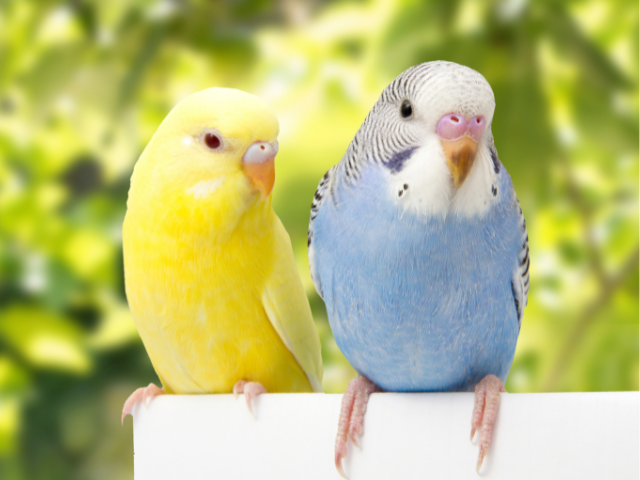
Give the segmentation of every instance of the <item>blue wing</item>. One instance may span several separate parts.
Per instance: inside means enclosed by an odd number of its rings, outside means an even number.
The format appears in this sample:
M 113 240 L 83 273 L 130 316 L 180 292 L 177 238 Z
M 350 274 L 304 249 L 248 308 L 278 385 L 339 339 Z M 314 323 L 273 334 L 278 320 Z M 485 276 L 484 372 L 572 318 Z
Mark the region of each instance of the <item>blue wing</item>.
M 320 181 L 313 199 L 311 208 L 310 221 L 308 233 L 308 255 L 309 259 L 311 276 L 316 290 L 322 299 L 323 297 L 322 289 L 317 273 L 315 258 L 315 246 L 313 240 L 313 231 L 314 223 L 322 204 L 328 196 L 333 182 L 334 174 L 338 165 L 335 165 L 327 171 Z
M 521 250 L 518 256 L 518 263 L 513 275 L 512 282 L 512 289 L 518 315 L 518 320 L 519 328 L 521 327 L 524 308 L 528 304 L 529 281 L 529 274 L 530 260 L 529 253 L 528 236 L 525 218 L 514 191 L 513 196 L 516 200 L 520 218 L 519 226 L 521 233 Z

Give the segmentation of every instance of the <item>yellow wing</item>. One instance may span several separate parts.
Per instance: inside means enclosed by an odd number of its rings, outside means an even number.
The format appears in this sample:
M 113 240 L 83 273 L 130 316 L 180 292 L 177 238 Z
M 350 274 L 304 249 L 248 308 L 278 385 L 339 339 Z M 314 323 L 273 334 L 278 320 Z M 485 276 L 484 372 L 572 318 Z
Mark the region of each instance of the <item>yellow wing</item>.
M 321 346 L 318 334 L 314 324 L 310 308 L 294 259 L 289 235 L 279 219 L 275 216 L 275 239 L 274 252 L 276 256 L 274 272 L 267 281 L 262 299 L 265 310 L 271 323 L 285 345 L 292 353 L 307 376 L 313 391 L 322 393 L 322 384 L 323 368 L 321 354 Z

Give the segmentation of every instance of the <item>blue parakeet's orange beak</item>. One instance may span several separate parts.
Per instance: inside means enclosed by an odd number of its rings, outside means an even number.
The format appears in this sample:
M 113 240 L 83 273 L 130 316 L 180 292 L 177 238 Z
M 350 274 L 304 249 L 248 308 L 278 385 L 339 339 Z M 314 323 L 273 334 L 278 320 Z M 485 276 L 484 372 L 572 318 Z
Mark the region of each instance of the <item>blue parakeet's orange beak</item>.
M 437 125 L 437 130 L 447 161 L 448 166 L 451 171 L 453 178 L 455 187 L 458 188 L 463 184 L 471 168 L 476 155 L 478 144 L 484 132 L 486 125 L 484 118 L 478 115 L 468 120 L 462 115 L 454 114 L 449 114 L 442 117 Z
M 275 157 L 278 151 L 278 145 L 277 141 L 273 144 L 266 142 L 258 142 L 251 145 L 244 154 L 242 162 L 244 172 L 256 188 L 260 191 L 262 200 L 265 200 L 270 194 L 273 188 L 275 180 L 275 167 L 274 163 Z

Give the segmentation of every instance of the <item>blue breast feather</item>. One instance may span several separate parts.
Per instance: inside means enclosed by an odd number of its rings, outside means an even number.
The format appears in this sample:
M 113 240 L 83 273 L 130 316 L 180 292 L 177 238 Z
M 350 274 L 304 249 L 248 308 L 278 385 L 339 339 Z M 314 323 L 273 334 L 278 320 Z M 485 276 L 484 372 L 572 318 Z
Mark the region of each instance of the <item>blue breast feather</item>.
M 444 219 L 412 213 L 395 204 L 388 186 L 392 174 L 381 166 L 372 165 L 364 171 L 356 184 L 349 186 L 337 180 L 333 198 L 327 198 L 314 221 L 314 262 L 326 305 L 331 327 L 339 347 L 356 370 L 387 391 L 469 391 L 487 374 L 494 374 L 505 381 L 512 363 L 519 330 L 518 320 L 511 282 L 522 246 L 519 218 L 510 177 L 503 168 L 498 178 L 499 196 L 486 215 L 472 218 L 451 214 Z

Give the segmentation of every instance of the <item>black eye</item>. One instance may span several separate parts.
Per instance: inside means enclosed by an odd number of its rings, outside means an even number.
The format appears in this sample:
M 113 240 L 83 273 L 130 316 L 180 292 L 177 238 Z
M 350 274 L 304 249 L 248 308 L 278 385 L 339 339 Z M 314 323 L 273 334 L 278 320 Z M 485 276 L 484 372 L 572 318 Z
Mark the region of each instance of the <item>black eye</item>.
M 223 137 L 218 130 L 211 128 L 206 128 L 201 134 L 199 138 L 200 143 L 205 147 L 210 150 L 220 150 L 225 148 L 225 143 Z
M 400 111 L 401 115 L 403 118 L 407 118 L 411 116 L 412 114 L 412 108 L 411 104 L 409 100 L 404 100 L 401 105 Z
M 204 142 L 206 146 L 212 149 L 216 149 L 220 146 L 221 142 L 220 138 L 216 135 L 212 133 L 206 133 L 204 137 Z

